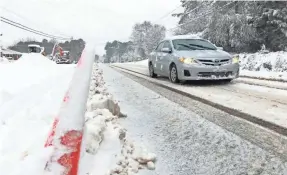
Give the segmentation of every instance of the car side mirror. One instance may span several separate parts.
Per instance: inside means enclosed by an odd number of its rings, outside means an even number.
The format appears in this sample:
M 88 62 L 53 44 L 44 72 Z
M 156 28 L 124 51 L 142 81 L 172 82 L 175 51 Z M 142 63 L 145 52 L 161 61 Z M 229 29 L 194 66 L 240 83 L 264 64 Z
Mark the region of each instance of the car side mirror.
M 223 50 L 223 47 L 217 47 L 218 50 Z
M 169 48 L 162 48 L 161 51 L 165 53 L 172 53 L 172 50 Z

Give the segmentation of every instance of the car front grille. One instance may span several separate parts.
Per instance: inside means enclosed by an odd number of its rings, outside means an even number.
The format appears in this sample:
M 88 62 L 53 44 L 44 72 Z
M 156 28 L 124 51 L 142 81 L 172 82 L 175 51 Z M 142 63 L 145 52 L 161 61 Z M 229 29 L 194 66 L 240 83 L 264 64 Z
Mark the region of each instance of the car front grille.
M 230 63 L 230 59 L 220 59 L 222 60 L 218 59 L 217 60 L 211 59 L 198 59 L 199 62 L 205 65 L 212 66 L 219 66 Z
M 232 76 L 233 72 L 232 74 L 232 71 L 227 71 L 229 72 L 199 72 L 198 75 L 200 77 L 214 77 L 212 76 L 221 77 L 227 77 Z

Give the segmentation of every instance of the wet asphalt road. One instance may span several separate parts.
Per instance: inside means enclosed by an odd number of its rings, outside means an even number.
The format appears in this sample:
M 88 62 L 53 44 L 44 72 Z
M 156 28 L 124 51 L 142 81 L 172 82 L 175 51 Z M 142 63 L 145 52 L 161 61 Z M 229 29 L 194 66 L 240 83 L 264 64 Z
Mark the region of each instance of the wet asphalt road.
M 100 65 L 104 72 L 104 80 L 109 91 L 120 104 L 122 111 L 128 115 L 128 118 L 122 120 L 121 122 L 124 127 L 128 129 L 129 134 L 137 143 L 143 143 L 148 150 L 157 154 L 158 158 L 155 171 L 144 171 L 139 174 L 146 175 L 153 175 L 157 174 L 164 175 L 219 175 L 223 174 L 232 175 L 250 174 L 275 175 L 287 175 L 287 165 L 286 160 L 276 155 L 271 151 L 267 151 L 252 143 L 232 133 L 205 119 L 202 115 L 209 115 L 213 117 L 217 115 L 228 115 L 213 109 L 208 109 L 204 106 L 200 107 L 200 103 L 175 100 L 171 101 L 164 97 L 175 98 L 182 98 L 170 92 L 165 91 L 154 85 L 145 83 L 145 86 L 142 85 L 106 66 Z M 190 105 L 197 105 L 196 108 L 188 108 L 186 103 L 190 103 Z M 154 91 L 160 92 L 160 95 Z M 171 102 L 177 101 L 177 103 Z

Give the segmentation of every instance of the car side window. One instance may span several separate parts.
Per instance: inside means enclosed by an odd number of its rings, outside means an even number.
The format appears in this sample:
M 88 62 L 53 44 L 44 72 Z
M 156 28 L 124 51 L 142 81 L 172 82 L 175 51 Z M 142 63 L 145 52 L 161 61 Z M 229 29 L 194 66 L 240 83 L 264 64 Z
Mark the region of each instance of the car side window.
M 164 42 L 161 42 L 156 49 L 157 52 L 161 52 L 162 47 L 163 49 Z
M 165 41 L 163 47 L 164 48 L 169 48 L 171 50 L 172 49 L 171 45 L 169 41 Z

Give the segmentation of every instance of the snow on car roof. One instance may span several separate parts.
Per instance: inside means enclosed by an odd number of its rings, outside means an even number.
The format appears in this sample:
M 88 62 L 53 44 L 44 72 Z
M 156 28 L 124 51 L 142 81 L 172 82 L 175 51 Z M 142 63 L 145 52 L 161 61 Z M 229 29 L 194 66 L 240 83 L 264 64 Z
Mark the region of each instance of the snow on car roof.
M 203 39 L 197 35 L 176 35 L 178 36 L 172 36 L 165 39 L 169 40 L 182 39 Z
M 39 45 L 31 44 L 29 45 L 27 46 L 29 47 L 41 47 Z

